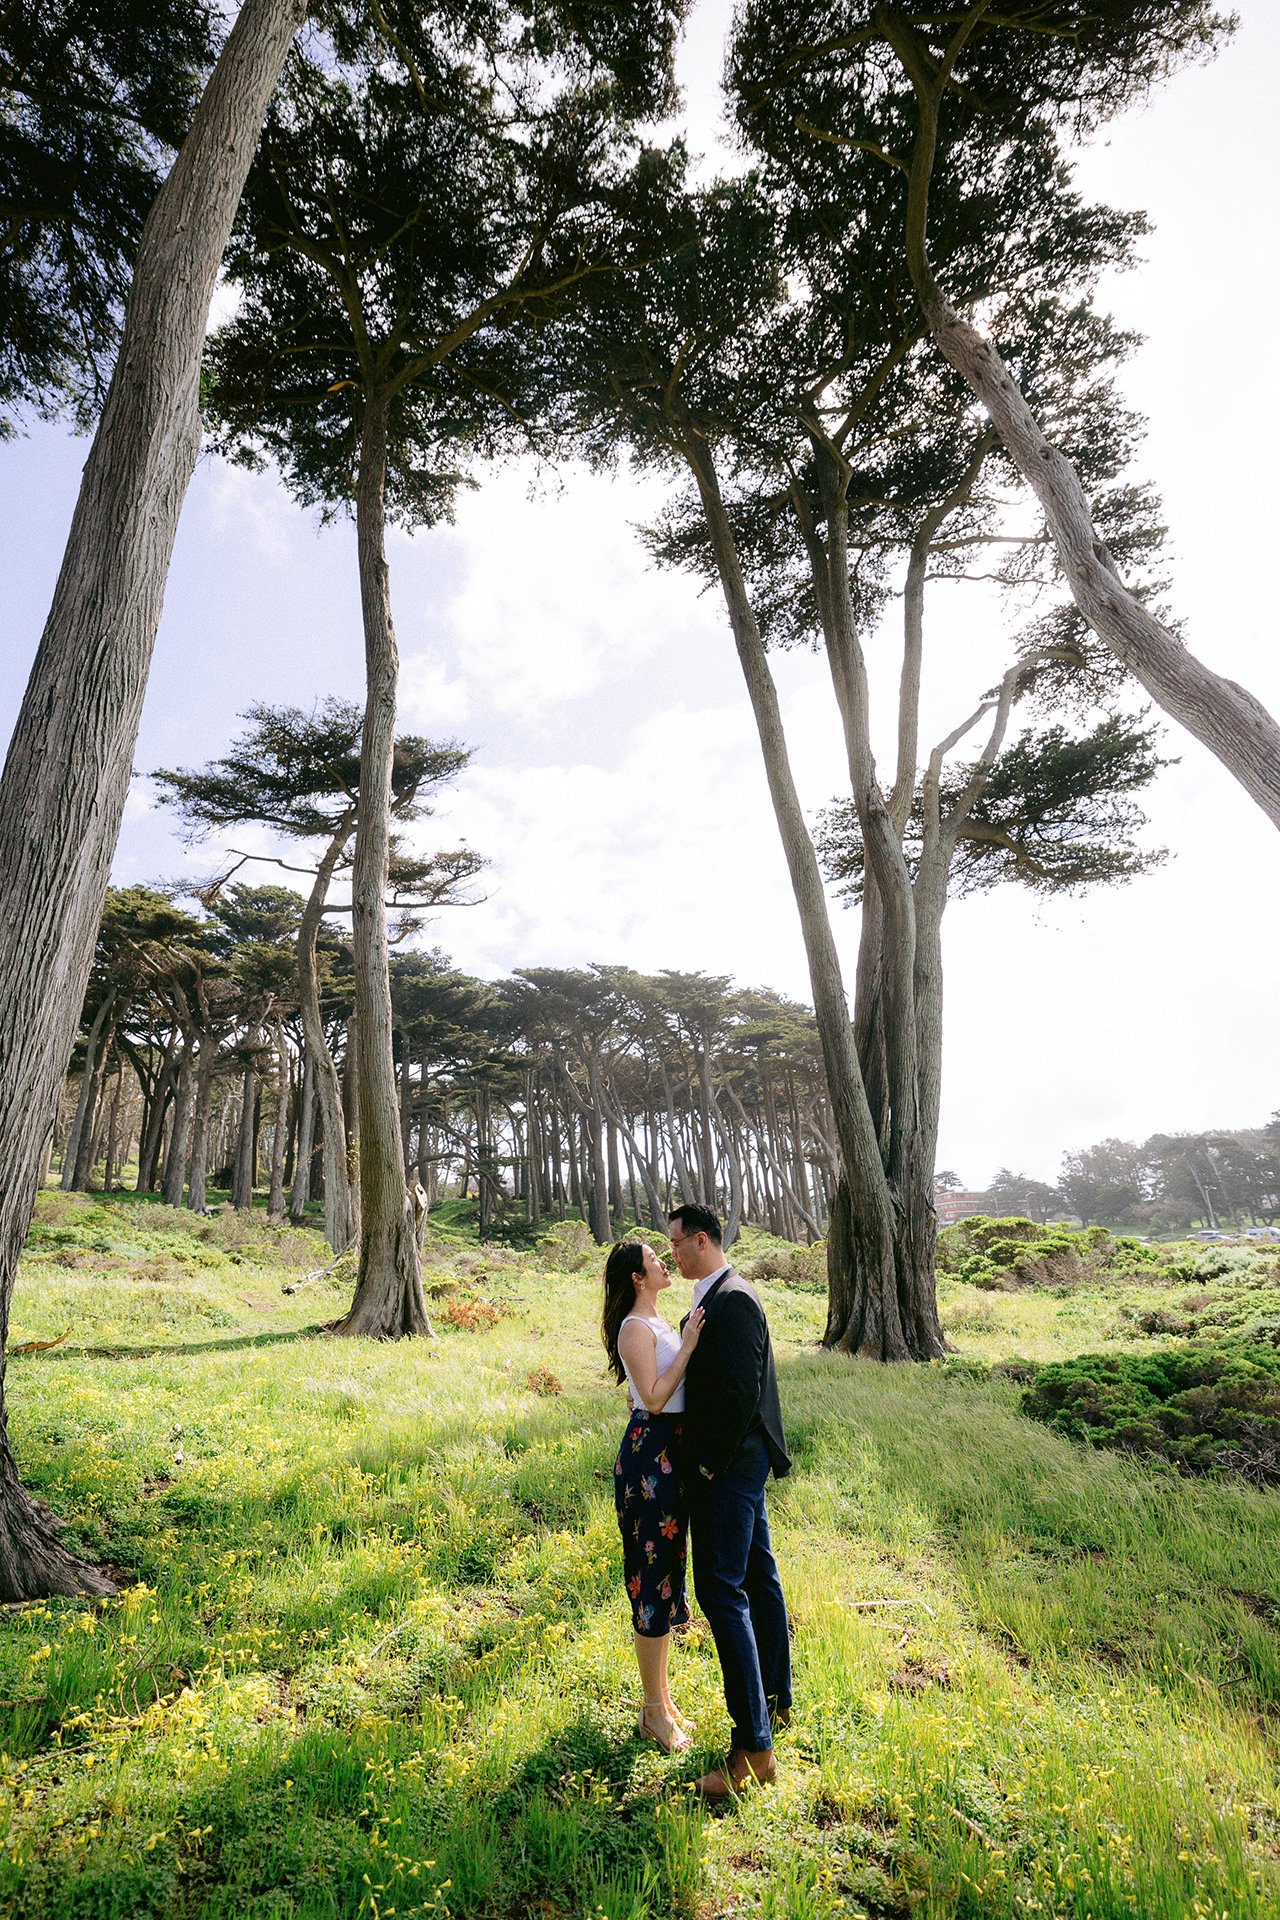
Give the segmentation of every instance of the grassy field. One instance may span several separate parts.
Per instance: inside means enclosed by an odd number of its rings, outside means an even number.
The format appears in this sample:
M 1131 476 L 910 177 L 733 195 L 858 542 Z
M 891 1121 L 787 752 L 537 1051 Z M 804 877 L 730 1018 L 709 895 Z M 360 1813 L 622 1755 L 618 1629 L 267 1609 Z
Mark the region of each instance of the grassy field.
M 1280 1915 L 1280 1497 L 1079 1449 L 1022 1416 L 1018 1383 L 970 1363 L 901 1371 L 854 1365 L 816 1351 L 822 1297 L 764 1281 L 797 1471 L 770 1498 L 796 1636 L 797 1709 L 779 1748 L 781 1785 L 718 1818 L 699 1811 L 688 1784 L 721 1750 L 726 1728 L 712 1648 L 697 1621 L 673 1657 L 676 1697 L 700 1728 L 693 1753 L 671 1761 L 632 1735 L 637 1697 L 612 1507 L 611 1464 L 624 1414 L 597 1345 L 595 1272 L 544 1272 L 533 1257 L 441 1244 L 431 1260 L 437 1340 L 377 1348 L 324 1337 L 350 1283 L 281 1288 L 324 1260 L 319 1239 L 229 1217 L 203 1221 L 142 1203 L 46 1194 L 19 1282 L 11 1340 L 69 1339 L 10 1363 L 11 1425 L 25 1477 L 72 1522 L 77 1543 L 129 1576 L 120 1599 L 15 1608 L 0 1615 L 0 1912 L 15 1918 L 446 1916 L 479 1920 L 876 1916 L 1072 1915 L 1082 1920 L 1233 1920 Z M 1115 1291 L 992 1293 L 946 1281 L 942 1309 L 956 1346 L 974 1358 L 1055 1357 L 1138 1336 Z

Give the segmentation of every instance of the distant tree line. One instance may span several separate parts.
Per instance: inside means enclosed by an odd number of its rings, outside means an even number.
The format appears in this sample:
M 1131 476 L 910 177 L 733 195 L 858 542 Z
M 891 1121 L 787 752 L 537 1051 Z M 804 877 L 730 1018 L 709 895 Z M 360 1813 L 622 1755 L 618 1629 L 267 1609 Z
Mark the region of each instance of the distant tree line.
M 390 958 L 397 1101 L 405 1178 L 425 1211 L 445 1193 L 473 1199 L 482 1234 L 535 1233 L 546 1221 L 579 1215 L 603 1243 L 632 1221 L 661 1228 L 673 1203 L 692 1195 L 722 1209 L 731 1238 L 745 1218 L 787 1238 L 815 1240 L 825 1232 L 836 1155 L 812 1012 L 777 995 L 702 974 L 643 975 L 624 967 L 530 969 L 493 984 L 457 972 L 439 952 L 409 952 Z M 299 948 L 308 903 L 288 887 L 239 883 L 212 890 L 203 911 L 185 911 L 169 893 L 139 887 L 109 892 L 77 1046 L 52 1139 L 65 1189 L 132 1185 L 199 1212 L 215 1197 L 247 1209 L 265 1186 L 268 1215 L 301 1221 L 319 1201 L 336 1251 L 353 1243 L 359 1216 L 356 1012 L 348 937 L 327 921 L 310 944 L 322 1058 L 305 1021 Z M 317 1084 L 332 1072 L 339 1096 L 332 1109 L 316 1097 Z M 341 1206 L 332 1191 L 333 1165 L 342 1169 Z
M 972 1196 L 991 1214 L 1020 1215 L 1042 1222 L 1068 1214 L 1083 1222 L 1138 1232 L 1161 1232 L 1197 1228 L 1216 1230 L 1268 1226 L 1280 1222 L 1280 1110 L 1262 1128 L 1154 1134 L 1141 1144 L 1110 1138 L 1063 1156 L 1061 1177 L 1055 1185 L 1001 1167 L 985 1193 Z

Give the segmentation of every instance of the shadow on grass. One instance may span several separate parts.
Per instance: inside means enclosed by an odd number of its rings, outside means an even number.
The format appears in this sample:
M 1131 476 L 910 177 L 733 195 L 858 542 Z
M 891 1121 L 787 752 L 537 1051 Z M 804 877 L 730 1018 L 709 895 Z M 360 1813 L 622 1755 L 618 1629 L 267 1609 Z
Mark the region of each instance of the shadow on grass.
M 303 1327 L 282 1331 L 266 1332 L 230 1338 L 184 1342 L 160 1343 L 143 1346 L 114 1345 L 101 1347 L 63 1344 L 36 1353 L 24 1353 L 19 1349 L 11 1349 L 6 1357 L 9 1362 L 14 1360 L 52 1362 L 90 1358 L 119 1359 L 149 1358 L 167 1355 L 187 1355 L 266 1347 L 326 1335 L 331 1323 L 312 1323 Z

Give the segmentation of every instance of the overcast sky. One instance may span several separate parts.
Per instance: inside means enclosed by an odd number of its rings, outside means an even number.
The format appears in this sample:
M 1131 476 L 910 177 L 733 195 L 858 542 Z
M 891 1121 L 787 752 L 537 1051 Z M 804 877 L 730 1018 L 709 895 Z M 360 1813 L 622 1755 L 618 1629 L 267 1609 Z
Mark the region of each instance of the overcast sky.
M 803 952 L 744 691 L 721 605 L 682 578 L 653 571 L 633 530 L 661 500 L 661 486 L 568 473 L 542 481 L 508 470 L 462 501 L 455 526 L 391 541 L 392 586 L 403 659 L 402 724 L 473 746 L 475 761 L 429 827 L 438 845 L 464 838 L 490 859 L 483 904 L 443 915 L 427 935 L 466 969 L 492 977 L 521 966 L 605 962 L 717 972 L 809 1000 Z M 1170 726 L 1166 751 L 1181 757 L 1150 793 L 1150 842 L 1173 850 L 1166 867 L 1126 888 L 1043 905 L 1011 888 L 949 908 L 942 1163 L 977 1187 L 1001 1164 L 1052 1179 L 1063 1152 L 1111 1135 L 1261 1124 L 1279 1105 L 1280 842 L 1275 831 L 1208 752 Z M 1277 238 L 1273 196 L 1280 169 L 1280 11 L 1271 0 L 1243 0 L 1241 32 L 1215 65 L 1185 74 L 1080 161 L 1085 190 L 1154 217 L 1145 266 L 1108 290 L 1113 312 L 1148 338 L 1124 380 L 1152 426 L 1138 468 L 1162 492 L 1171 529 L 1175 604 L 1194 649 L 1280 712 L 1280 653 L 1276 648 Z M 250 700 L 307 705 L 330 692 L 359 697 L 363 659 L 351 529 L 319 529 L 273 482 L 203 459 L 183 515 L 136 760 L 139 770 L 200 764 L 225 750 Z M 53 427 L 0 446 L 0 737 L 8 737 L 50 597 L 87 444 Z M 970 710 L 1003 654 L 990 616 L 952 587 L 936 590 L 928 618 L 935 670 L 926 705 L 932 738 Z M 840 789 L 842 758 L 824 665 L 808 653 L 776 662 L 798 778 L 811 814 Z M 162 882 L 218 867 L 223 841 L 189 853 L 173 838 L 142 777 L 129 798 L 115 881 Z M 700 0 L 683 54 L 688 126 L 695 146 L 717 165 L 719 61 L 728 5 Z M 895 673 L 891 634 L 870 656 L 881 665 L 882 726 Z M 857 918 L 836 910 L 851 978 Z

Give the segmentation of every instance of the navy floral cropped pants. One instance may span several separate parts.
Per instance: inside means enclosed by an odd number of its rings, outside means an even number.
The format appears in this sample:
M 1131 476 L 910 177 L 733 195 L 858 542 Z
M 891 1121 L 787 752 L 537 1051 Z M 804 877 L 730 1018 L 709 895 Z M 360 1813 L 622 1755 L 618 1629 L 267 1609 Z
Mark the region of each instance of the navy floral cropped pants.
M 631 1415 L 615 1463 L 615 1497 L 623 1545 L 624 1573 L 637 1635 L 660 1638 L 689 1619 L 685 1588 L 687 1548 L 687 1502 L 681 1460 L 682 1416 L 652 1413 L 641 1407 Z

